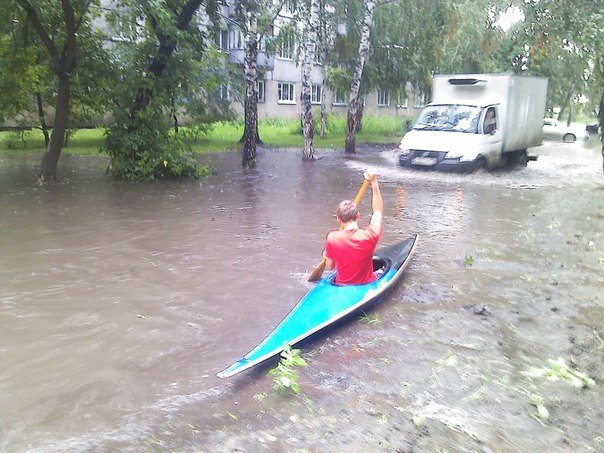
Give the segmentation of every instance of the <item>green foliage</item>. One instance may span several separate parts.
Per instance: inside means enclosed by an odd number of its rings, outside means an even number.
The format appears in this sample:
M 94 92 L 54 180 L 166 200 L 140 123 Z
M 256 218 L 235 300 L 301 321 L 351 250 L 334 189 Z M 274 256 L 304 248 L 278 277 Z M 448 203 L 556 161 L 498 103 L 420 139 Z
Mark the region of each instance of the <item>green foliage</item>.
M 137 181 L 141 181 L 179 177 L 198 177 L 208 172 L 207 168 L 199 167 L 196 161 L 181 151 L 184 145 L 184 140 L 172 133 L 170 123 L 162 116 L 156 114 L 151 108 L 139 113 L 133 121 L 129 122 L 118 121 L 106 130 L 106 143 L 102 151 L 106 152 L 111 158 L 108 171 L 111 176 L 122 179 Z
M 438 72 L 443 73 L 480 73 L 511 72 L 512 68 L 509 55 L 502 53 L 502 46 L 506 36 L 502 29 L 495 25 L 492 10 L 494 6 L 490 0 L 465 0 L 458 2 L 449 2 L 446 12 L 446 28 L 441 47 Z
M 115 44 L 113 49 L 114 65 L 121 68 L 115 73 L 114 92 L 115 103 L 113 111 L 115 123 L 107 129 L 107 142 L 104 149 L 111 157 L 109 172 L 116 177 L 134 180 L 180 177 L 197 177 L 203 172 L 188 154 L 193 143 L 209 130 L 211 122 L 230 117 L 227 103 L 215 96 L 215 91 L 229 80 L 227 67 L 224 63 L 224 55 L 212 46 L 206 46 L 211 39 L 210 33 L 198 28 L 193 1 L 175 0 L 156 2 L 140 2 L 125 0 L 112 10 L 108 17 L 108 25 L 113 35 L 124 36 L 124 42 Z M 207 12 L 212 18 L 216 3 L 204 3 Z M 183 130 L 179 122 L 185 119 L 197 125 Z M 141 25 L 138 29 L 131 26 L 135 23 Z M 136 40 L 136 47 L 130 44 Z M 147 19 L 141 23 L 140 17 Z
M 528 20 L 524 30 L 533 57 L 531 69 L 535 75 L 541 75 L 549 78 L 548 99 L 548 107 L 560 107 L 570 113 L 576 108 L 581 108 L 581 102 L 588 101 L 583 110 L 592 113 L 597 110 L 604 83 L 604 67 L 601 59 L 604 54 L 604 29 L 602 25 L 604 14 L 593 0 L 560 0 L 549 4 L 547 10 L 530 2 L 524 10 Z M 586 95 L 587 99 L 580 97 Z
M 226 121 L 209 124 L 180 126 L 178 135 L 174 136 L 174 130 L 166 132 L 169 141 L 173 136 L 180 141 L 179 147 L 187 152 L 197 153 L 214 152 L 238 148 L 243 129 L 242 121 Z M 357 137 L 358 143 L 394 143 L 401 139 L 404 124 L 404 119 L 384 116 L 377 117 L 365 116 L 363 130 Z M 291 132 L 299 128 L 299 120 L 274 119 L 276 120 L 262 120 L 259 124 L 260 133 L 266 146 L 275 147 L 302 147 L 302 136 Z M 104 154 L 109 154 L 106 145 L 106 132 L 112 128 L 80 129 L 73 133 L 68 146 L 64 151 L 76 155 L 97 155 L 102 147 Z M 39 130 L 34 129 L 24 134 L 24 144 L 18 133 L 0 132 L 0 153 L 8 148 L 7 143 L 10 142 L 14 149 L 25 149 L 33 151 L 43 151 L 45 147 L 43 136 Z M 345 117 L 338 115 L 327 115 L 327 136 L 323 139 L 315 137 L 316 148 L 329 149 L 343 147 L 346 123 Z M 127 124 L 117 133 L 126 134 Z
M 416 428 L 420 428 L 425 422 L 425 416 L 421 415 L 413 415 L 412 417 L 412 421 L 414 425 Z
M 298 382 L 299 375 L 298 374 L 294 367 L 301 366 L 307 366 L 307 362 L 300 356 L 300 349 L 292 349 L 290 345 L 286 344 L 280 356 L 280 360 L 277 366 L 269 371 L 268 376 L 273 376 L 274 385 L 274 389 L 279 392 L 285 392 L 290 391 L 296 394 L 300 392 L 300 386 Z
M 359 321 L 360 323 L 369 325 L 375 327 L 381 327 L 381 319 L 380 319 L 378 314 L 377 313 L 371 314 L 363 313 L 363 316 L 361 317 Z
M 57 79 L 47 49 L 43 46 L 40 39 L 25 12 L 12 0 L 8 0 L 8 9 L 10 13 L 0 20 L 0 60 L 12 69 L 0 71 L 0 118 L 15 118 L 21 123 L 28 126 L 39 124 L 38 111 L 38 93 L 42 109 L 56 103 Z M 101 113 L 107 110 L 110 98 L 108 82 L 112 80 L 111 73 L 113 69 L 109 63 L 108 51 L 103 47 L 103 35 L 92 24 L 93 13 L 89 10 L 80 9 L 85 7 L 85 2 L 71 1 L 77 16 L 85 14 L 77 32 L 77 65 L 70 73 L 70 124 L 73 129 L 100 119 Z M 51 39 L 59 50 L 65 45 L 65 25 L 61 10 L 61 3 L 57 1 L 35 1 L 31 2 L 46 29 L 51 33 Z M 7 18 L 10 23 L 2 23 Z M 1 9 L 0 16 L 4 15 Z
M 549 412 L 545 405 L 546 401 L 543 397 L 536 393 L 530 395 L 531 404 L 535 406 L 536 410 L 536 416 L 540 419 L 545 420 L 549 418 Z
M 337 68 L 329 67 L 326 72 L 326 85 L 334 90 L 338 90 L 342 92 L 347 92 L 350 86 L 352 78 L 352 75 L 350 71 L 341 68 Z
M 370 60 L 364 75 L 365 82 L 369 87 L 405 93 L 407 84 L 411 84 L 421 92 L 428 93 L 431 82 L 431 76 L 437 62 L 440 49 L 446 44 L 444 37 L 448 2 L 427 2 L 423 0 L 408 0 L 404 2 L 383 2 L 376 8 L 374 28 L 370 53 Z
M 24 130 L 22 131 L 11 131 L 4 134 L 3 140 L 3 144 L 5 148 L 11 150 L 18 149 L 22 149 L 27 147 L 27 138 L 31 133 L 31 131 Z
M 559 357 L 556 360 L 548 359 L 549 366 L 538 368 L 534 367 L 522 373 L 529 378 L 538 378 L 552 381 L 556 381 L 560 380 L 578 388 L 589 388 L 595 386 L 595 381 L 589 377 L 586 373 L 568 366 L 563 358 Z

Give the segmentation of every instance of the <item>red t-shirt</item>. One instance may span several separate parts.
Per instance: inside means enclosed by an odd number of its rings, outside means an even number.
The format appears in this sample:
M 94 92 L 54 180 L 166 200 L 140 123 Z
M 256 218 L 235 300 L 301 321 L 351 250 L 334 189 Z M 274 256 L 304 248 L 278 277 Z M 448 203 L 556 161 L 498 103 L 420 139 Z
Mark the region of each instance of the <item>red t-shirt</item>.
M 325 255 L 330 259 L 334 260 L 337 272 L 336 283 L 342 285 L 365 284 L 374 281 L 376 277 L 373 271 L 373 264 L 372 259 L 374 251 L 381 234 L 381 229 L 376 231 L 370 227 L 366 229 L 340 230 L 330 232 L 327 237 L 325 251 Z

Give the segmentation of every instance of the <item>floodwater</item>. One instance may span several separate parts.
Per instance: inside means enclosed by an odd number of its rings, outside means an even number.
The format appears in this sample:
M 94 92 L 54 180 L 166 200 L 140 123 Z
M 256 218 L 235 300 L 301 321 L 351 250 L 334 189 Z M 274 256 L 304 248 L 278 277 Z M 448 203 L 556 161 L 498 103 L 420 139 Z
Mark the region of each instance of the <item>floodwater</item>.
M 598 143 L 586 144 L 547 144 L 531 151 L 540 157 L 526 167 L 472 175 L 454 175 L 400 169 L 392 148 L 364 146 L 353 159 L 338 151 L 320 151 L 316 162 L 302 162 L 300 150 L 260 150 L 257 169 L 245 173 L 235 152 L 203 156 L 214 174 L 202 180 L 140 184 L 112 181 L 104 173 L 104 158 L 62 156 L 57 185 L 39 186 L 33 182 L 40 156 L 16 153 L 0 159 L 0 452 L 89 451 L 341 451 L 604 451 L 604 179 Z M 379 169 L 386 208 L 383 245 L 419 232 L 420 243 L 400 286 L 371 312 L 316 337 L 301 347 L 309 366 L 299 369 L 300 395 L 275 393 L 267 373 L 274 361 L 223 381 L 214 375 L 247 352 L 270 331 L 311 287 L 306 274 L 318 263 L 327 229 L 335 228 L 334 208 L 342 198 L 353 198 L 362 182 L 361 170 L 371 165 Z M 528 379 L 525 370 L 548 367 L 557 357 L 594 380 L 594 387 L 578 389 L 563 380 Z M 360 206 L 366 222 L 370 209 L 369 192 Z M 537 416 L 537 398 L 550 412 L 547 418 Z

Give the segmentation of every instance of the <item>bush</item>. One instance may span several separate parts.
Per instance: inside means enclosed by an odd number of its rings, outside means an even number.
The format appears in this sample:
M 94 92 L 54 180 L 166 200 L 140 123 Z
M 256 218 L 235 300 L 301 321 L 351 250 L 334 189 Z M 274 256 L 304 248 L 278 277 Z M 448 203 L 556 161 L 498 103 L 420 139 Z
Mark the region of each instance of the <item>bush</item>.
M 139 112 L 135 119 L 121 118 L 106 130 L 106 142 L 102 150 L 111 157 L 108 171 L 111 176 L 116 178 L 137 181 L 183 177 L 199 177 L 208 172 L 207 168 L 199 166 L 192 157 L 183 139 L 175 135 L 168 119 L 147 108 L 147 110 Z
M 10 150 L 22 148 L 26 148 L 27 146 L 26 137 L 32 132 L 27 130 L 20 130 L 18 131 L 13 131 L 7 132 L 4 136 L 3 144 L 5 148 Z

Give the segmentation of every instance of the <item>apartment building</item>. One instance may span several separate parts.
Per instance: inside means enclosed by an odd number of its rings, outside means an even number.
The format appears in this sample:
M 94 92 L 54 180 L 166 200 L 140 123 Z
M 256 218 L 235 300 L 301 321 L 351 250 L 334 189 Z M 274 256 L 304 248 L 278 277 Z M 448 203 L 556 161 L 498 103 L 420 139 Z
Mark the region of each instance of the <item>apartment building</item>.
M 284 118 L 291 119 L 300 117 L 301 67 L 296 59 L 298 51 L 296 42 L 285 40 L 274 54 L 267 52 L 265 37 L 259 42 L 258 65 L 258 118 Z M 408 86 L 404 93 L 391 93 L 386 90 L 379 90 L 368 94 L 365 98 L 365 114 L 375 116 L 383 115 L 400 117 L 404 119 L 414 115 L 423 102 L 422 100 L 408 101 L 414 98 L 412 87 Z M 222 6 L 221 11 L 223 22 L 214 43 L 225 52 L 229 63 L 241 67 L 241 76 L 243 80 L 243 71 L 245 38 L 237 23 L 233 1 L 227 6 Z M 321 102 L 325 101 L 326 111 L 331 114 L 347 115 L 347 93 L 341 93 L 332 90 L 325 85 L 322 63 L 316 59 L 311 72 L 312 88 L 312 104 L 316 107 L 313 112 L 318 114 Z M 240 94 L 238 97 L 231 87 L 224 85 L 219 96 L 230 101 L 232 109 L 239 115 L 243 116 L 243 105 Z M 293 19 L 293 13 L 288 10 L 288 2 L 284 2 L 284 6 L 276 18 L 273 29 L 276 36 L 283 26 Z

